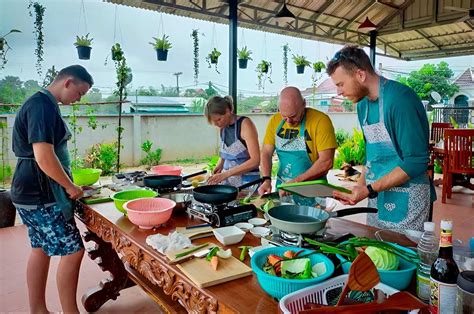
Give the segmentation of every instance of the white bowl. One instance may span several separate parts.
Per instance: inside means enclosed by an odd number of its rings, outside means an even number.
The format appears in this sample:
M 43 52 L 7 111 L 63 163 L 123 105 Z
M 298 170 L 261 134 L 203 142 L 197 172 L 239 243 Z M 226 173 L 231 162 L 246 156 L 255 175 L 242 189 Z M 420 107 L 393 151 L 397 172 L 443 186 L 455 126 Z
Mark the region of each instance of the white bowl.
M 267 222 L 267 220 L 262 218 L 252 218 L 248 220 L 248 224 L 249 223 L 255 226 L 262 226 L 266 224 Z
M 213 231 L 214 235 L 219 242 L 226 246 L 240 242 L 244 237 L 246 233 L 239 228 L 235 226 L 227 226 L 229 227 L 225 227 L 214 229 Z
M 258 226 L 260 227 L 255 227 L 251 229 L 250 230 L 250 231 L 254 236 L 259 238 L 262 237 L 266 236 L 271 233 L 269 232 L 271 231 L 270 229 L 265 227 L 262 227 Z
M 249 223 L 243 222 L 239 222 L 241 223 L 237 223 L 233 226 L 235 226 L 246 232 L 247 232 L 255 226 Z

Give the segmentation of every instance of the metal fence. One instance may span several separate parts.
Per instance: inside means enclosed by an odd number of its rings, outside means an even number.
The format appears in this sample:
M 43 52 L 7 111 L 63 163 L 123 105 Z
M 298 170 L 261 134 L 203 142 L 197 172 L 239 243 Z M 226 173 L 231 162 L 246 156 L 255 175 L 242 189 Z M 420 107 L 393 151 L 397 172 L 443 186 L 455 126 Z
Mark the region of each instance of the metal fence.
M 433 106 L 433 122 L 452 122 L 453 119 L 459 126 L 459 128 L 467 128 L 469 123 L 474 125 L 474 107 L 455 107 L 437 106 Z

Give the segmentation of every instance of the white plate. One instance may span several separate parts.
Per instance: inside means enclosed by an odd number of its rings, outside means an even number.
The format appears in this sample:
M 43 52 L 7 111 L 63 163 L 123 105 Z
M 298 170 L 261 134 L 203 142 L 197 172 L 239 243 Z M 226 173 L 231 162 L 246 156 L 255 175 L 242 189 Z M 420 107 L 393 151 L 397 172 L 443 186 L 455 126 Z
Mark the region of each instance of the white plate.
M 265 227 L 262 227 L 258 226 L 260 227 L 255 227 L 251 229 L 250 230 L 250 231 L 254 236 L 259 238 L 262 237 L 266 236 L 270 234 L 270 229 Z
M 239 222 L 241 223 L 236 223 L 235 226 L 246 232 L 247 232 L 255 226 L 249 223 L 243 222 Z
M 266 224 L 267 222 L 267 220 L 262 218 L 252 218 L 248 220 L 248 224 L 249 223 L 255 226 L 262 226 Z

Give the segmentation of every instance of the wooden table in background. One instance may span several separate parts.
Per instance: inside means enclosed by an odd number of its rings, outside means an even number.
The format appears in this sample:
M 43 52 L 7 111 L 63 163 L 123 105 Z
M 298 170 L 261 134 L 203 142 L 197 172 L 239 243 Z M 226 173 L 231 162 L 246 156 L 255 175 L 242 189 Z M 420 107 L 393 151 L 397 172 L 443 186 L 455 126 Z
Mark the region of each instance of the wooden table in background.
M 93 260 L 97 260 L 100 267 L 105 271 L 109 271 L 113 276 L 111 280 L 103 281 L 96 287 L 91 289 L 83 296 L 82 301 L 85 309 L 90 312 L 96 311 L 108 300 L 117 298 L 121 290 L 137 284 L 166 311 L 172 313 L 190 312 L 197 313 L 278 313 L 278 302 L 266 294 L 260 287 L 255 276 L 249 276 L 207 288 L 200 289 L 179 270 L 176 266 L 168 265 L 164 256 L 146 244 L 146 236 L 157 233 L 167 234 L 177 227 L 201 224 L 203 221 L 190 219 L 187 215 L 175 216 L 164 226 L 154 230 L 143 230 L 134 225 L 114 207 L 114 203 L 106 203 L 94 205 L 85 205 L 79 202 L 76 215 L 85 225 L 88 231 L 84 237 L 86 242 L 92 241 L 97 244 L 94 250 L 89 250 L 88 254 Z M 358 236 L 374 237 L 375 228 L 342 219 L 330 219 L 327 226 L 335 233 L 351 233 Z M 259 246 L 261 241 L 248 232 L 242 242 L 231 246 L 233 256 L 240 256 L 240 251 L 237 246 L 244 245 Z M 207 242 L 217 242 L 213 236 L 192 241 L 196 244 Z M 414 245 L 410 241 L 399 244 Z M 244 262 L 249 266 L 249 256 Z

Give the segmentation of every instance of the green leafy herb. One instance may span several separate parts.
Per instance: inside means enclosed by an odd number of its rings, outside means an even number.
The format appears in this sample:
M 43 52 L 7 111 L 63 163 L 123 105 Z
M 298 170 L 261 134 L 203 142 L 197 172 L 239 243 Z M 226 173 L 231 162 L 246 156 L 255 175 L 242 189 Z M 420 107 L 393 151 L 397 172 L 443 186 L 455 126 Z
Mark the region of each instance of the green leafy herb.
M 219 250 L 219 247 L 213 247 L 207 255 L 206 258 L 207 261 L 209 261 L 213 258 L 212 257 L 216 255 Z
M 199 250 L 209 245 L 209 243 L 207 242 L 205 243 L 200 245 L 192 248 L 181 253 L 175 255 L 175 258 L 180 258 L 186 256 Z

